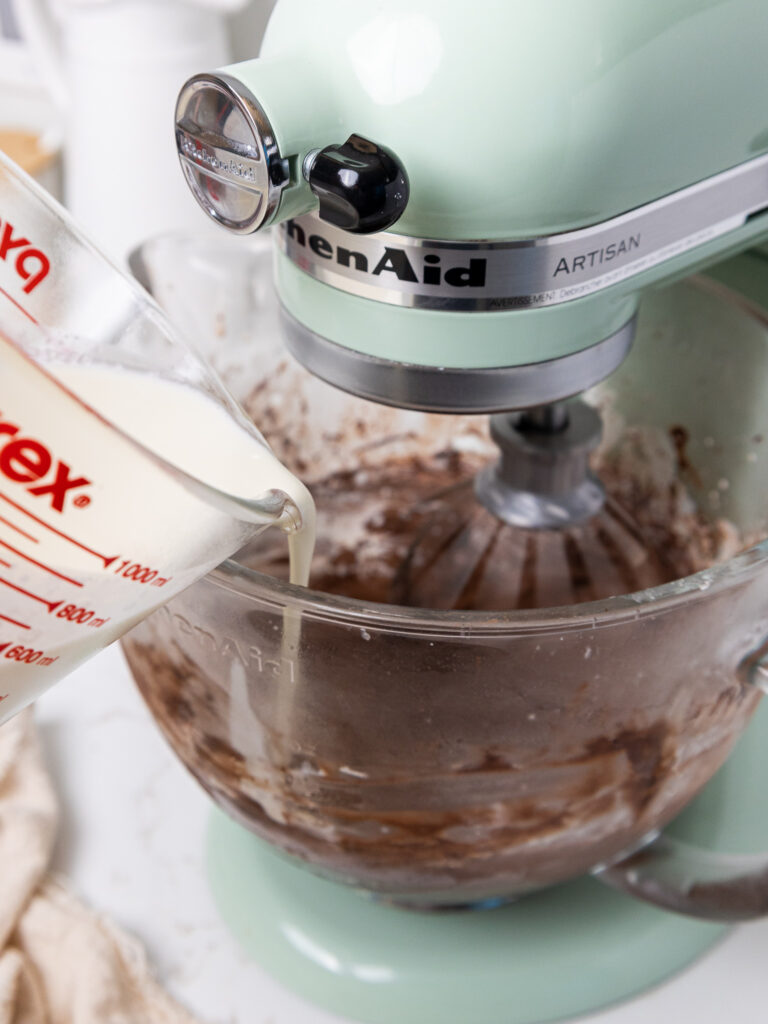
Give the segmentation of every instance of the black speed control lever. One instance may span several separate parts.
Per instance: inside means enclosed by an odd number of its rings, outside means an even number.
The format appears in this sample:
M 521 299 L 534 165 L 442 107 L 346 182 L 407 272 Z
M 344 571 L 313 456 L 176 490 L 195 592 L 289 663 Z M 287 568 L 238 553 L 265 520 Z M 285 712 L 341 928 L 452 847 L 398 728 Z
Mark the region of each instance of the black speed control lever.
M 397 221 L 404 211 L 409 197 L 409 185 L 406 173 L 396 155 L 386 148 L 353 133 L 342 145 L 331 145 L 308 154 L 303 164 L 303 173 L 312 191 L 319 198 L 319 218 L 351 233 L 371 233 L 385 230 Z

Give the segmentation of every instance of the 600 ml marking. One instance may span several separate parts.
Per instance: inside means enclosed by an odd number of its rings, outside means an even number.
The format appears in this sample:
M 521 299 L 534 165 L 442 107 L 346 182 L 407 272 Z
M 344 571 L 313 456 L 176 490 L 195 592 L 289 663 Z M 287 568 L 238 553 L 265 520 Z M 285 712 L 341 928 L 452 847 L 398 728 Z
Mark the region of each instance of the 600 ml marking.
M 17 644 L 12 646 L 10 642 L 0 644 L 0 655 L 8 660 L 15 661 L 21 664 L 25 664 L 41 666 L 49 666 L 53 664 L 58 660 L 58 656 L 52 656 L 48 655 L 43 651 Z

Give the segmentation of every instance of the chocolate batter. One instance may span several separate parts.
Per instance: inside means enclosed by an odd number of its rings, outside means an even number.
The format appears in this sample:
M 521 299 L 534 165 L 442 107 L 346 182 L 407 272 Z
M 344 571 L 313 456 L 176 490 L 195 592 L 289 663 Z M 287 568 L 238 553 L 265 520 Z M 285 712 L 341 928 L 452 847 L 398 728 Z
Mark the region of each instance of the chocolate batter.
M 350 598 L 411 607 L 486 611 L 556 607 L 631 593 L 684 577 L 734 555 L 743 542 L 728 521 L 704 519 L 692 501 L 679 471 L 687 467 L 678 428 L 672 428 L 666 439 L 651 431 L 630 431 L 618 449 L 600 459 L 598 469 L 609 494 L 604 510 L 587 523 L 564 530 L 523 530 L 502 523 L 475 501 L 471 479 L 488 456 L 446 448 L 429 455 L 395 455 L 368 467 L 337 471 L 310 485 L 318 509 L 318 541 L 310 583 L 311 589 Z M 239 558 L 251 567 L 281 579 L 287 579 L 287 556 L 282 538 L 269 533 Z

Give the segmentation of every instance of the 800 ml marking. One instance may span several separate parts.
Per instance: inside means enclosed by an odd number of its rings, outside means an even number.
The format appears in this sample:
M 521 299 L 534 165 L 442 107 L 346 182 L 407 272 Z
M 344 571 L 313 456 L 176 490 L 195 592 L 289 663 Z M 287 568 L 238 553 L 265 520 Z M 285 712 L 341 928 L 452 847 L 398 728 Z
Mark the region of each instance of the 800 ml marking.
M 159 587 L 164 585 L 172 578 L 168 577 L 163 577 L 155 570 L 127 560 L 123 560 L 114 570 L 115 574 L 122 576 L 140 583 L 147 583 Z
M 56 611 L 56 617 L 65 619 L 76 624 L 86 624 L 92 627 L 102 627 L 110 618 L 101 617 L 97 617 L 94 611 L 79 607 L 73 604 L 68 604 Z

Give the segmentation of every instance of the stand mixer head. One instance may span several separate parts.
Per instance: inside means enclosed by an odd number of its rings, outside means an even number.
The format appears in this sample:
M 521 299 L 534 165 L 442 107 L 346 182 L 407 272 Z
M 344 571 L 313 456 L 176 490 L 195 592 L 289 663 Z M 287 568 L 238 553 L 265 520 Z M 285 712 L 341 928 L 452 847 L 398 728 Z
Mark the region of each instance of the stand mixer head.
M 182 89 L 177 108 L 177 144 L 186 180 L 207 215 L 238 234 L 276 225 L 278 290 L 285 312 L 289 348 L 304 365 L 328 382 L 374 401 L 429 411 L 481 413 L 539 406 L 577 394 L 610 374 L 629 351 L 640 292 L 749 245 L 768 233 L 768 146 L 764 115 L 766 19 L 752 0 L 709 4 L 693 18 L 690 1 L 619 8 L 602 0 L 490 3 L 472 18 L 459 0 L 421 0 L 371 9 L 352 0 L 330 0 L 319 8 L 300 0 L 280 0 L 273 14 L 259 59 L 193 78 Z M 698 112 L 691 111 L 689 79 L 696 77 Z M 703 112 L 727 111 L 714 128 Z

